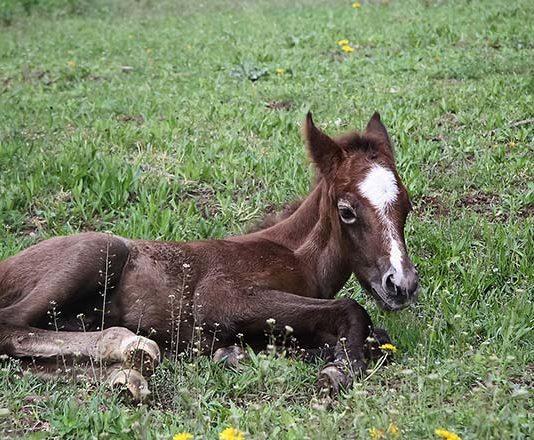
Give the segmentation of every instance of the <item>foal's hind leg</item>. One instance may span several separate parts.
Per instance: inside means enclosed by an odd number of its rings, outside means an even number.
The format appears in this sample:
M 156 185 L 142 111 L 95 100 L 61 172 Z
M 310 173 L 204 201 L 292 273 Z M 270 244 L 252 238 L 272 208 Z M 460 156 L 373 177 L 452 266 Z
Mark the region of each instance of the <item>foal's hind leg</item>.
M 71 365 L 63 366 L 58 366 L 57 360 L 43 361 L 42 359 L 38 362 L 28 359 L 22 358 L 22 367 L 36 376 L 46 380 L 58 379 L 62 380 L 78 382 L 91 382 L 97 385 L 102 384 L 114 389 L 118 388 L 127 390 L 135 403 L 145 400 L 150 393 L 149 387 L 147 381 L 142 374 L 136 368 L 129 368 L 121 363 L 116 363 L 103 366 L 99 366 L 89 362 L 77 362 Z
M 55 358 L 68 361 L 77 360 L 91 360 L 108 364 L 118 363 L 127 368 L 133 368 L 145 374 L 152 374 L 160 359 L 160 351 L 158 345 L 150 339 L 136 335 L 128 329 L 120 327 L 113 327 L 97 332 L 58 332 L 33 328 L 12 327 L 0 325 L 0 354 L 5 354 L 18 358 L 30 358 L 47 360 Z
M 129 250 L 125 241 L 121 238 L 99 233 L 87 233 L 77 235 L 50 239 L 31 247 L 0 263 L 0 324 L 19 326 L 46 327 L 49 320 L 47 314 L 53 309 L 61 312 L 60 319 L 80 313 L 87 315 L 95 315 L 95 308 L 99 309 L 101 315 L 105 312 L 105 316 L 109 316 L 109 302 L 115 288 L 119 285 L 122 272 L 129 255 Z
M 123 387 L 127 389 L 135 402 L 140 402 L 146 399 L 146 398 L 150 393 L 147 381 L 140 372 L 132 368 L 126 368 L 121 364 L 116 364 L 109 366 L 106 370 L 106 382 L 111 388 Z

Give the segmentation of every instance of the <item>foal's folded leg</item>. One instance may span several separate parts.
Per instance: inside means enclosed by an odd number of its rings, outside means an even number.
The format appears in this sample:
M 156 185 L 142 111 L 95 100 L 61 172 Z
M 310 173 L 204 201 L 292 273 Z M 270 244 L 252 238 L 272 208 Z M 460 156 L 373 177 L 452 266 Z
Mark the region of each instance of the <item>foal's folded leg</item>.
M 122 365 L 126 368 L 133 368 L 144 374 L 151 375 L 160 360 L 160 351 L 158 345 L 150 339 L 137 335 L 124 327 L 113 327 L 97 332 L 76 332 L 54 331 L 28 327 L 0 326 L 0 354 L 5 354 L 18 358 L 50 359 L 54 358 L 61 359 L 90 360 L 108 364 L 117 363 Z
M 158 345 L 150 339 L 137 335 L 125 328 L 113 327 L 97 332 L 59 332 L 34 328 L 0 326 L 0 353 L 19 358 L 32 359 L 36 362 L 34 370 L 38 374 L 50 377 L 53 370 L 51 360 L 57 359 L 55 373 L 71 366 L 88 378 L 98 381 L 104 381 L 112 387 L 123 386 L 127 388 L 135 401 L 142 401 L 149 393 L 148 385 L 143 375 L 151 375 L 160 360 L 160 351 Z M 45 363 L 45 368 L 39 368 L 39 361 Z M 86 367 L 81 371 L 84 361 Z
M 280 291 L 272 290 L 252 291 L 248 290 L 244 295 L 239 292 L 227 292 L 224 303 L 220 302 L 221 292 L 217 292 L 217 299 L 220 305 L 213 307 L 213 303 L 209 304 L 210 298 L 209 292 L 202 298 L 209 306 L 202 307 L 204 312 L 209 311 L 202 319 L 208 322 L 224 322 L 227 327 L 244 334 L 245 339 L 254 338 L 263 335 L 268 326 L 267 320 L 274 319 L 274 331 L 284 331 L 285 326 L 292 326 L 294 336 L 298 339 L 313 340 L 315 346 L 331 345 L 335 347 L 333 362 L 324 367 L 319 374 L 318 385 L 322 388 L 326 388 L 329 394 L 337 394 L 339 388 L 350 384 L 353 376 L 363 374 L 367 367 L 364 351 L 365 342 L 371 331 L 372 323 L 366 311 L 353 299 L 342 299 L 328 300 L 303 297 Z
M 146 399 L 150 392 L 147 382 L 142 373 L 133 368 L 130 368 L 121 363 L 116 363 L 104 365 L 98 365 L 93 362 L 71 359 L 63 361 L 62 359 L 30 359 L 22 358 L 22 365 L 25 371 L 29 371 L 34 375 L 46 380 L 51 380 L 58 379 L 76 382 L 90 382 L 98 385 L 102 384 L 115 389 L 120 387 L 128 391 L 134 402 L 140 402 Z
M 106 368 L 105 374 L 106 376 L 106 382 L 111 388 L 125 387 L 129 392 L 135 402 L 141 402 L 147 398 L 150 393 L 149 387 L 147 381 L 138 370 L 131 368 L 125 368 L 123 364 L 112 364 Z

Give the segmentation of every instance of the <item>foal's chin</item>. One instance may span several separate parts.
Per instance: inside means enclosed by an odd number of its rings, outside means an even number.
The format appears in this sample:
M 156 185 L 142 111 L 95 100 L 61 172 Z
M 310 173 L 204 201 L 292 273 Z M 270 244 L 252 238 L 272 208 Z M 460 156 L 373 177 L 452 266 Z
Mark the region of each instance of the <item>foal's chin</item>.
M 416 302 L 417 296 L 415 295 L 410 296 L 400 295 L 393 295 L 389 294 L 383 290 L 381 286 L 373 286 L 370 290 L 370 294 L 375 300 L 381 309 L 388 311 L 398 311 L 404 309 L 408 307 Z

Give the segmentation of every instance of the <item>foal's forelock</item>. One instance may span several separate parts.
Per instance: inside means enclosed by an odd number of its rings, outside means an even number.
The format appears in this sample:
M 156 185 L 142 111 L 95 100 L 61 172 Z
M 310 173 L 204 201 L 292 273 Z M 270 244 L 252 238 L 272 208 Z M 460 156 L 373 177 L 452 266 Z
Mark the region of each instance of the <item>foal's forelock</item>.
M 359 193 L 370 202 L 375 211 L 382 226 L 382 240 L 389 249 L 389 254 L 390 264 L 398 274 L 402 274 L 403 270 L 402 265 L 403 256 L 401 240 L 392 217 L 392 208 L 398 201 L 399 189 L 395 175 L 393 171 L 382 165 L 374 164 L 363 179 L 358 185 Z

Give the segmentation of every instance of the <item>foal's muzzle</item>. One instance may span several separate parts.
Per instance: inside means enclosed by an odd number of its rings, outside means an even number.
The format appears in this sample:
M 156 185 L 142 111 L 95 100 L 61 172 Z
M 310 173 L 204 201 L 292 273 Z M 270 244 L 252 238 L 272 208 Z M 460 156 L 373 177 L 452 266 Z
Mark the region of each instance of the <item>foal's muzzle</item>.
M 419 286 L 419 277 L 414 267 L 406 270 L 401 274 L 396 272 L 394 268 L 391 268 L 383 274 L 380 284 L 379 282 L 371 283 L 374 296 L 382 307 L 388 310 L 400 310 L 415 302 Z
M 403 295 L 409 297 L 414 296 L 419 287 L 419 277 L 417 272 L 414 268 L 410 270 L 406 271 L 402 274 L 398 274 L 392 267 L 382 278 L 382 287 L 387 294 L 391 296 Z

